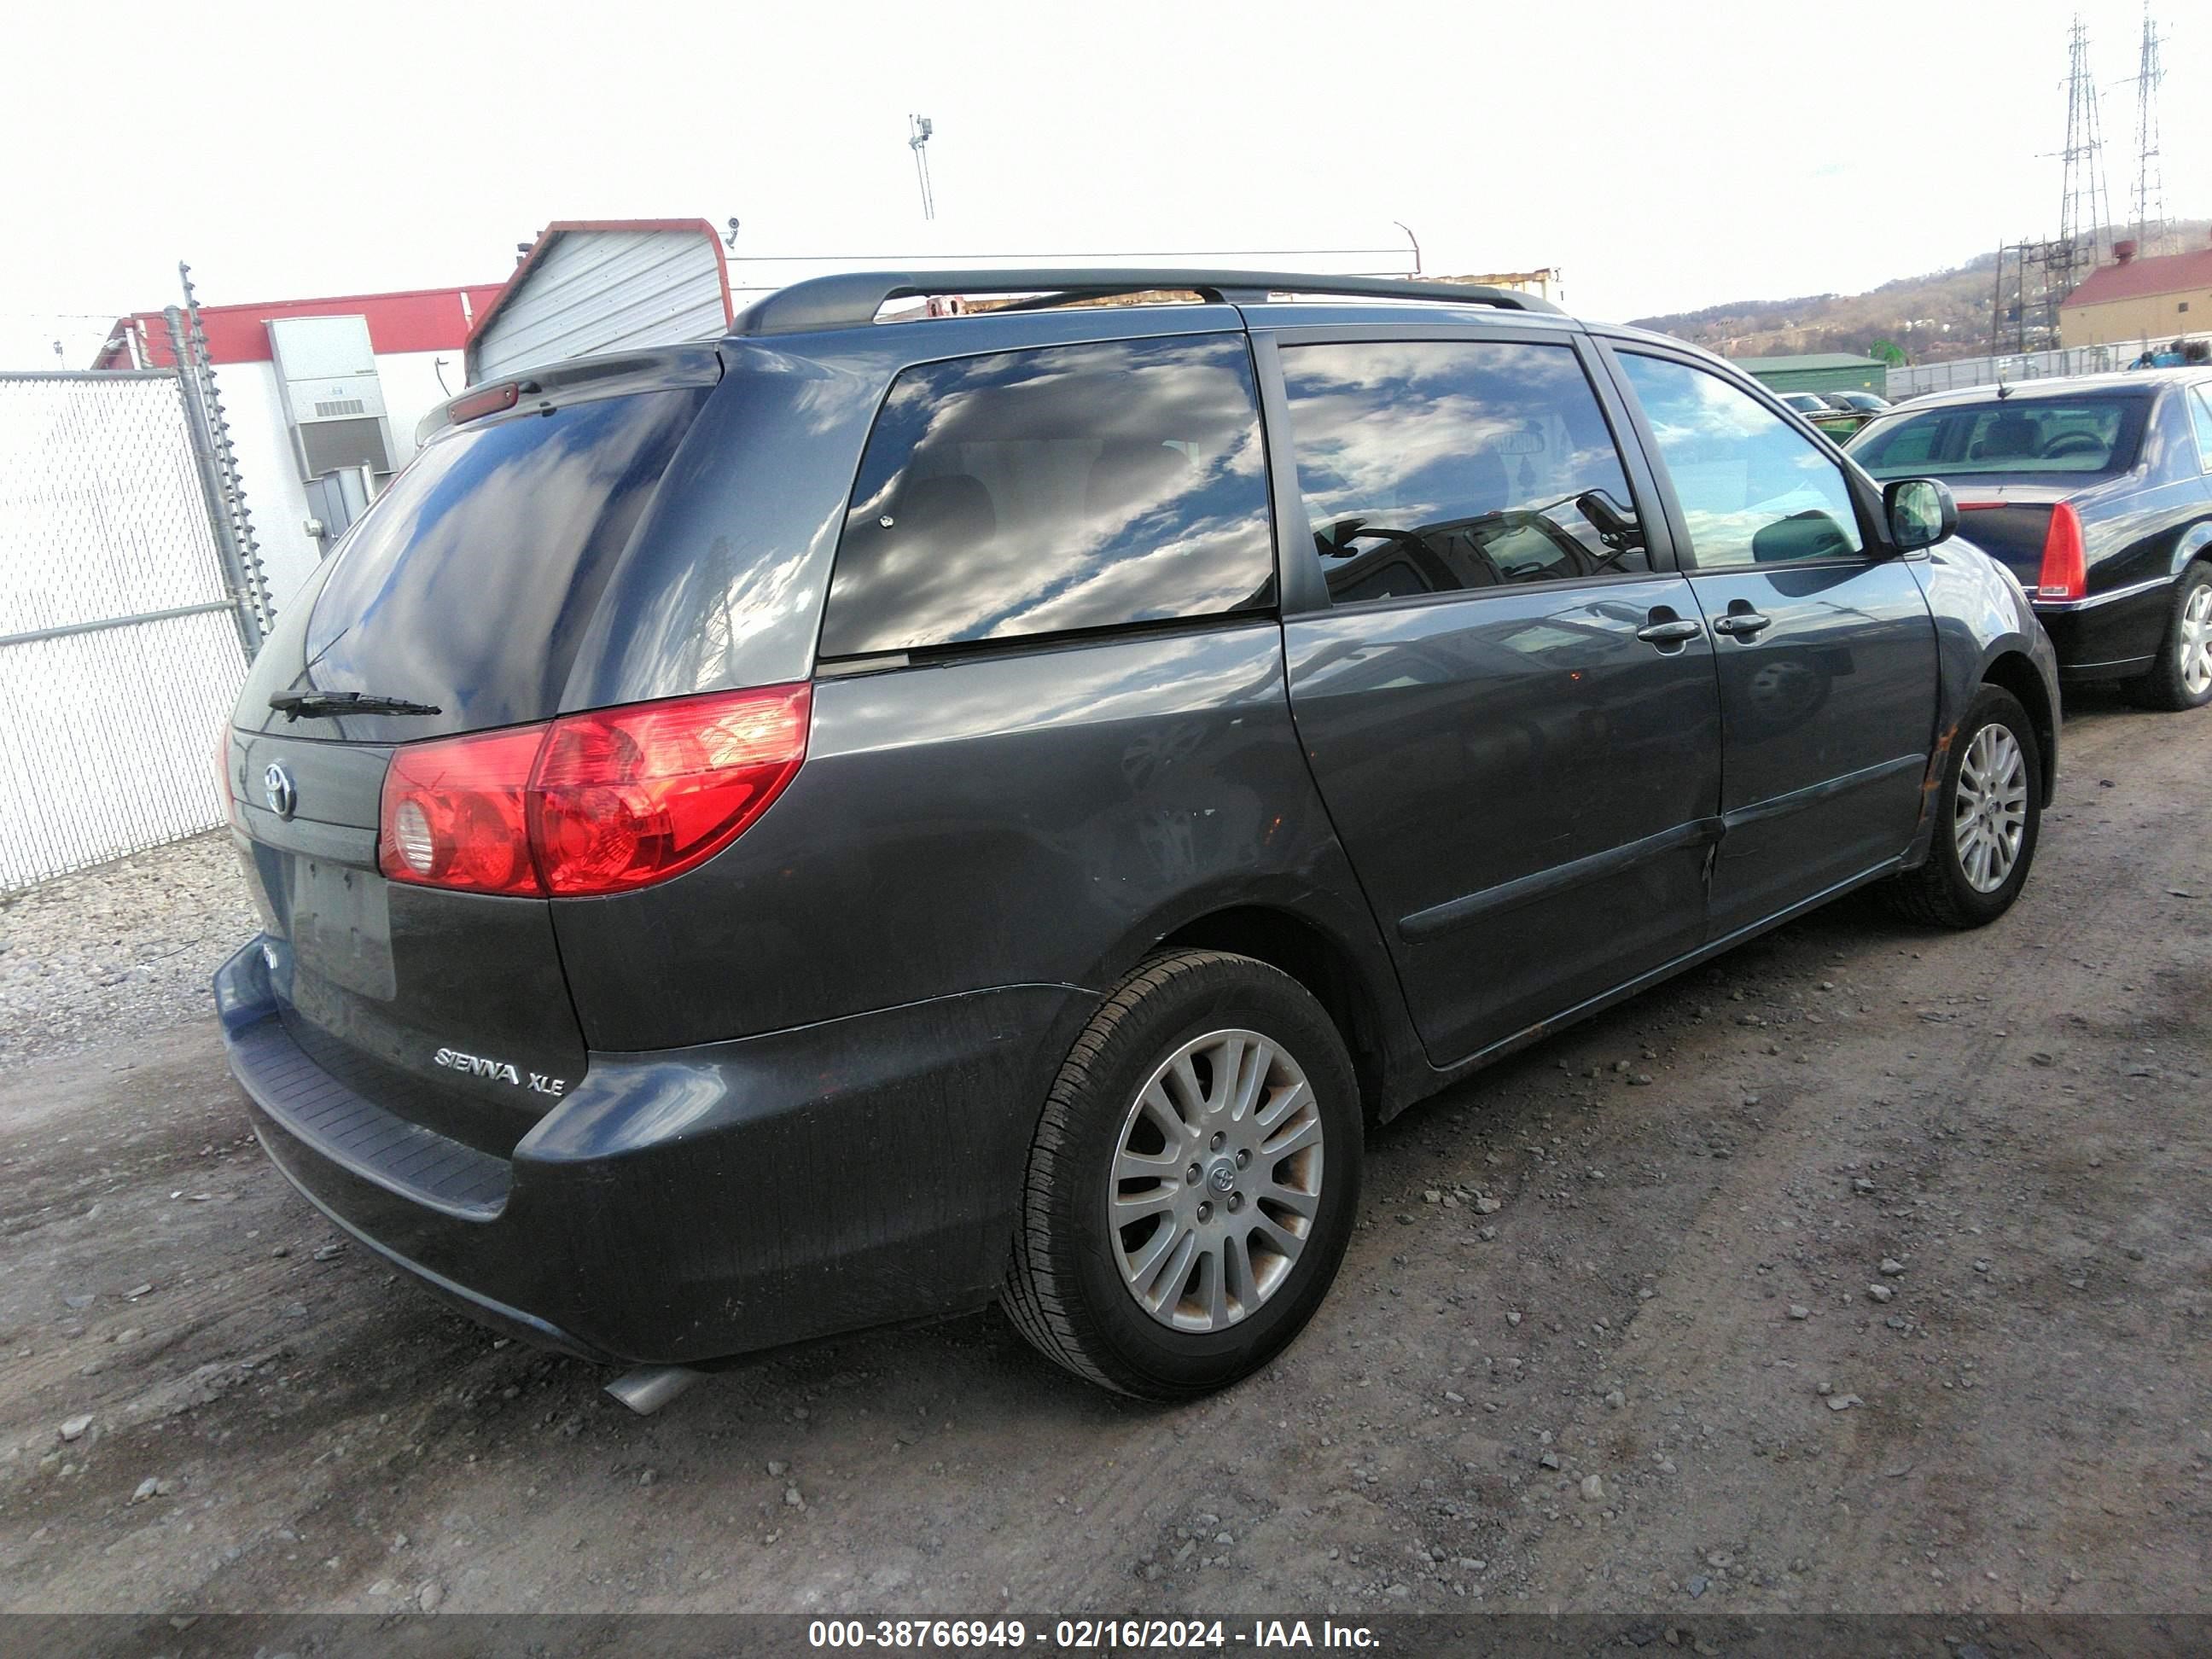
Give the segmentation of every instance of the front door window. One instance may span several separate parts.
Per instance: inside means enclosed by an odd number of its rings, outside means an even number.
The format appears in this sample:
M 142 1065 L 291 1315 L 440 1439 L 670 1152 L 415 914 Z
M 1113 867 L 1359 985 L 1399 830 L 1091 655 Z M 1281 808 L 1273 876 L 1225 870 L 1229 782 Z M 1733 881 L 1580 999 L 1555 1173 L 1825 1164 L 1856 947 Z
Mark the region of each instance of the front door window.
M 1746 392 L 1717 375 L 1674 361 L 1626 353 L 1620 361 L 1650 423 L 1681 507 L 1695 564 L 1705 570 L 1750 568 L 1859 556 L 1865 546 L 1841 468 L 1833 458 Z

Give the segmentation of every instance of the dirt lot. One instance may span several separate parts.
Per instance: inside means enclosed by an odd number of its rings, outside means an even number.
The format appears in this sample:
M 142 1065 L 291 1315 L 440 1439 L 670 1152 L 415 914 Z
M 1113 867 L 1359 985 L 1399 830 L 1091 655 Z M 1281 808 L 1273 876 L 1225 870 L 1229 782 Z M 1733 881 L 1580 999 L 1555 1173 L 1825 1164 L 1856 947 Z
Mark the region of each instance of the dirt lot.
M 1050 1370 L 995 1313 L 916 1333 L 859 1338 L 720 1376 L 648 1421 L 606 1400 L 592 1370 L 492 1340 L 346 1246 L 270 1169 L 245 1131 L 210 1024 L 134 1006 L 94 1048 L 9 1063 L 0 1098 L 0 1607 L 15 1610 L 638 1609 L 923 1612 L 1507 1609 L 2212 1610 L 2212 717 L 2145 716 L 2100 701 L 2076 710 L 2039 866 L 2020 908 L 1988 933 L 1933 938 L 1852 902 L 1773 936 L 1413 1111 L 1376 1137 L 1365 1223 L 1317 1322 L 1269 1373 L 1213 1401 L 1168 1411 L 1109 1400 Z

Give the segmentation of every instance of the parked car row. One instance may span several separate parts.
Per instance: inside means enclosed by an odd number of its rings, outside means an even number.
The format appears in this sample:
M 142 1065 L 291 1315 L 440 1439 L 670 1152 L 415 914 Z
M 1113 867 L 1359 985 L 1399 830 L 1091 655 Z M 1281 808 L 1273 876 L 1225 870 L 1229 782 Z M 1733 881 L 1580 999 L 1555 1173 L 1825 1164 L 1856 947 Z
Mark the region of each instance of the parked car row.
M 2167 406 L 2059 412 L 2036 424 L 2037 468 L 1972 476 L 1996 430 L 1924 409 L 1878 423 L 1849 459 L 1739 368 L 1668 337 L 1578 322 L 1524 294 L 1370 280 L 1164 270 L 850 275 L 799 284 L 755 305 L 720 343 L 570 362 L 462 393 L 428 422 L 421 450 L 290 605 L 255 663 L 221 745 L 224 793 L 264 925 L 215 983 L 230 1060 L 271 1161 L 340 1226 L 481 1320 L 600 1363 L 690 1369 L 783 1343 L 1000 1303 L 1045 1355 L 1105 1388 L 1164 1398 L 1221 1387 L 1267 1362 L 1314 1316 L 1355 1224 L 1366 1128 L 1553 1030 L 1852 890 L 1876 887 L 1924 923 L 1971 928 L 2003 915 L 2027 879 L 2058 766 L 2058 665 L 2038 611 L 2106 592 L 2105 519 L 2087 498 L 2150 461 L 2182 493 Z M 1947 475 L 1971 489 L 1969 526 L 2006 533 L 2036 514 L 2082 526 L 2084 578 L 1965 541 Z M 930 292 L 1031 295 L 1018 309 L 878 324 L 890 301 Z M 1059 304 L 1162 289 L 1195 304 Z
M 1784 392 L 1778 394 L 1786 405 L 1810 418 L 1824 417 L 1838 413 L 1850 415 L 1874 415 L 1885 412 L 1894 406 L 1888 399 L 1874 393 L 1861 392 Z
M 1831 437 L 1842 440 L 1851 436 L 1876 416 L 1893 407 L 1888 400 L 1874 393 L 1859 392 L 1785 392 L 1779 394 L 1784 403 Z

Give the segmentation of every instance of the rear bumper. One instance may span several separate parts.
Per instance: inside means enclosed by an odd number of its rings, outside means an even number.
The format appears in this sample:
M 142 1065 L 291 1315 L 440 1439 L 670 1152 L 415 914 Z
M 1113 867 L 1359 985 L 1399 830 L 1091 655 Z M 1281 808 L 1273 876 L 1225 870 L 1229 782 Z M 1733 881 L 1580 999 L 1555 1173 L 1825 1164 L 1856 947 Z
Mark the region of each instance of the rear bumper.
M 2173 589 L 2170 580 L 2127 589 L 2110 599 L 2093 595 L 2088 600 L 2062 606 L 2035 606 L 2036 615 L 2053 643 L 2062 679 L 2075 682 L 2130 677 L 2148 672 L 2155 659 L 2171 613 Z
M 473 1316 L 540 1346 L 611 1363 L 693 1363 L 982 1304 L 1002 1280 L 1030 1133 L 1053 1073 L 1097 999 L 1075 987 L 1002 987 L 693 1049 L 591 1056 L 586 1076 L 501 1160 L 402 1120 L 318 1068 L 285 1031 L 258 939 L 224 964 L 214 983 L 229 1061 L 272 1163 L 336 1224 Z

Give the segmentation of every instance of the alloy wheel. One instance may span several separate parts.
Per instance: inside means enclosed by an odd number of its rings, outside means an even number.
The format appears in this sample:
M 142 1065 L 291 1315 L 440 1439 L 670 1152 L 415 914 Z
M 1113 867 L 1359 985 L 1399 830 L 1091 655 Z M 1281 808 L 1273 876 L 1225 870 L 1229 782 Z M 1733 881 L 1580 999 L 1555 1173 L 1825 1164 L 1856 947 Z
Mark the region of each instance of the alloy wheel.
M 1121 1281 L 1141 1308 L 1158 1322 L 1188 1333 L 1219 1331 L 1250 1316 L 1284 1285 L 1313 1231 L 1323 1171 L 1322 1121 L 1312 1089 L 1296 1060 L 1273 1040 L 1247 1029 L 1210 1031 L 1182 1044 L 1156 1068 L 1125 1115 L 1106 1196 L 1109 1233 Z
M 2191 591 L 2178 622 L 2177 666 L 2183 686 L 2192 698 L 2203 696 L 2212 684 L 2212 584 L 2201 584 Z
M 1994 892 L 2008 880 L 2019 857 L 2027 817 L 2027 767 L 2019 742 L 2006 726 L 1992 724 L 1983 726 L 1971 740 L 1959 777 L 1954 805 L 1954 836 L 1960 865 L 1969 884 L 1980 893 Z

